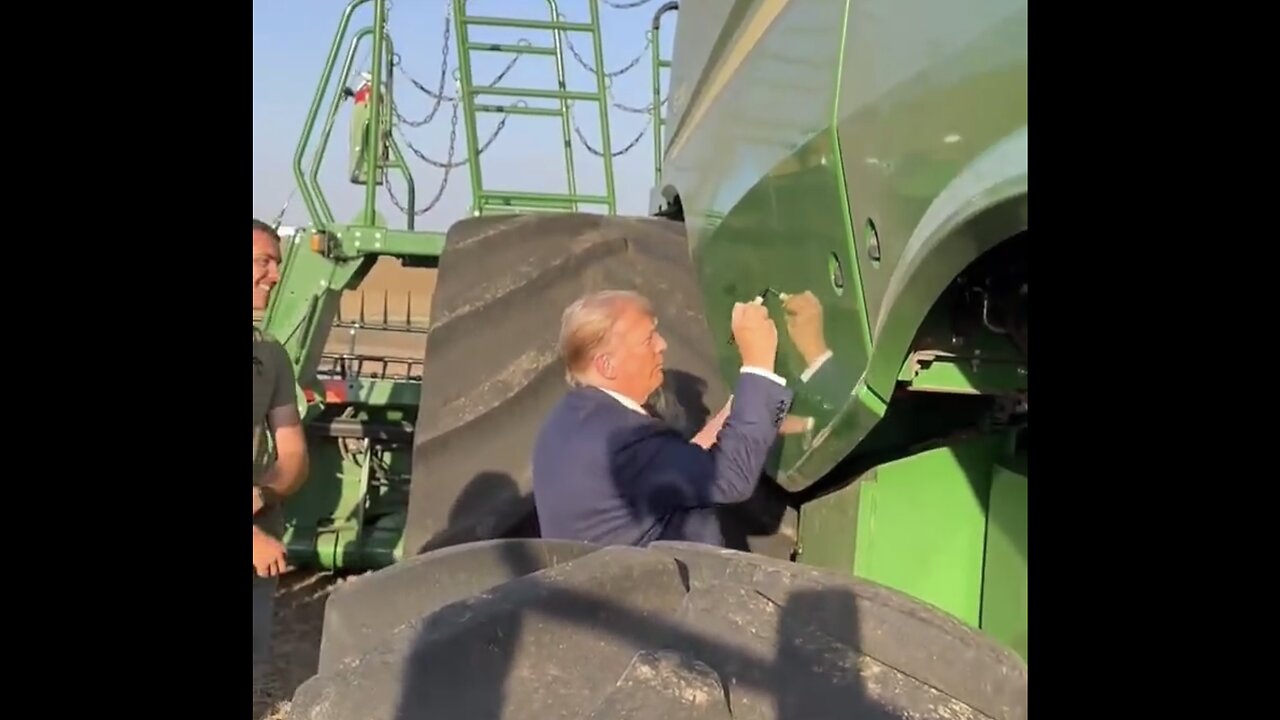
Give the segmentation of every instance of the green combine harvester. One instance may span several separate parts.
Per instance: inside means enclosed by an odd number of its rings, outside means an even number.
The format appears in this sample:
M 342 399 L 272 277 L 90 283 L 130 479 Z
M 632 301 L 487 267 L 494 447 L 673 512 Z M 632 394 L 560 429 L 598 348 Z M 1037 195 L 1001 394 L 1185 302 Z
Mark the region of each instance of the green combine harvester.
M 1027 714 L 1027 1 L 1021 0 L 562 0 L 445 1 L 445 65 L 456 47 L 456 85 L 417 83 L 466 146 L 441 163 L 409 146 L 399 128 L 425 122 L 404 117 L 393 99 L 408 86 L 383 0 L 353 0 L 342 16 L 293 166 L 310 221 L 286 244 L 282 278 L 262 323 L 295 359 L 313 451 L 311 480 L 289 503 L 287 546 L 295 564 L 321 569 L 370 572 L 343 585 L 328 599 L 319 670 L 293 697 L 295 717 L 333 720 L 573 718 L 1025 718 Z M 636 550 L 538 539 L 530 488 L 529 450 L 540 421 L 566 388 L 554 350 L 560 312 L 575 296 L 602 288 L 634 288 L 654 300 L 668 342 L 667 381 L 652 405 L 690 436 L 726 398 L 739 361 L 729 336 L 730 307 L 763 294 L 780 327 L 779 368 L 797 395 L 757 498 L 723 513 L 737 550 L 667 542 Z M 481 172 L 479 158 L 492 141 L 477 118 L 497 115 L 498 128 L 527 114 L 558 119 L 568 180 L 558 192 L 520 192 Z M 339 302 L 383 255 L 439 271 L 427 326 L 339 317 Z M 647 217 L 617 215 L 612 159 L 641 141 L 614 148 L 609 130 L 611 108 L 650 116 L 656 177 Z M 405 150 L 471 180 L 472 214 L 439 234 L 414 227 L 422 213 Z M 364 208 L 349 222 L 335 218 L 318 183 L 320 164 L 342 114 L 349 114 L 350 181 L 363 186 Z M 414 358 L 325 352 L 333 327 L 425 333 L 426 350 Z M 619 72 L 603 68 L 601 13 L 633 13 L 648 39 L 642 56 Z M 482 53 L 553 58 L 544 87 L 517 87 L 474 75 L 471 62 Z M 613 98 L 612 80 L 634 66 L 654 76 L 650 107 L 630 108 Z M 603 189 L 578 187 L 574 136 L 603 167 Z M 581 107 L 599 111 L 600 136 L 589 142 L 575 119 Z M 408 217 L 393 228 L 376 209 L 382 189 Z M 591 68 L 595 85 L 578 90 L 565 80 L 570 62 Z M 368 76 L 351 84 L 360 48 L 371 50 Z M 675 47 L 661 48 L 660 31 L 673 23 Z M 498 31 L 527 33 L 520 41 L 494 40 Z M 477 15 L 481 6 L 527 18 Z M 370 372 L 397 361 L 406 372 Z M 369 26 L 352 31 L 361 9 Z

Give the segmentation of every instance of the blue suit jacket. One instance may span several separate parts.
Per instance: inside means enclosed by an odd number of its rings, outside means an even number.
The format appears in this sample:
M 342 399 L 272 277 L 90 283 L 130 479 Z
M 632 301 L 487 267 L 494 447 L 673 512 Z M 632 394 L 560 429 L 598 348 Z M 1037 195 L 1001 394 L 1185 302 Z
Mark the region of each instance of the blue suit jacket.
M 725 544 L 714 506 L 742 502 L 751 497 L 792 398 L 791 390 L 768 378 L 744 371 L 739 376 L 730 413 L 710 451 L 691 443 L 663 421 L 637 413 L 597 388 L 574 388 L 554 407 L 540 430 L 533 450 L 533 491 L 542 537 L 572 539 L 607 545 L 643 545 L 658 540 L 683 540 L 720 545 Z

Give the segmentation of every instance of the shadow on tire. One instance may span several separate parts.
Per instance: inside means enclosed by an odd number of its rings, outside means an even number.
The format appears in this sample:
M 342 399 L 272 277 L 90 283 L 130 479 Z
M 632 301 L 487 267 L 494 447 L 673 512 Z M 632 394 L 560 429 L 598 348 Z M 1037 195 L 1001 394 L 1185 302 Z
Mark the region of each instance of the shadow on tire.
M 687 543 L 657 543 L 649 548 L 579 548 L 577 557 L 516 578 L 416 617 L 300 688 L 292 710 L 300 716 L 336 720 L 407 720 L 420 717 L 513 720 L 557 716 L 591 718 L 665 717 L 788 720 L 839 718 L 1026 718 L 1026 666 L 1013 653 L 947 615 L 881 586 L 793 563 Z M 476 544 L 476 554 L 498 557 L 515 569 L 544 565 L 535 540 Z M 422 582 L 434 577 L 443 587 L 449 579 L 432 571 L 433 552 L 415 570 Z M 453 565 L 464 568 L 471 545 L 453 549 Z

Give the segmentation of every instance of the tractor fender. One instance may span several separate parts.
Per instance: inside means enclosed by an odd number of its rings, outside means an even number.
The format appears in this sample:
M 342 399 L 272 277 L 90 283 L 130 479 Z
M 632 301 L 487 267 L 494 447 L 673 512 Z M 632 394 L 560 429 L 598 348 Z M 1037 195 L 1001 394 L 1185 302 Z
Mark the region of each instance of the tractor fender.
M 1027 126 L 1023 126 L 997 142 L 967 165 L 935 198 L 912 233 L 886 289 L 884 301 L 873 325 L 873 352 L 864 381 L 881 398 L 889 398 L 901 364 L 916 333 L 929 310 L 950 283 L 976 259 L 1005 240 L 1028 229 L 1027 200 Z

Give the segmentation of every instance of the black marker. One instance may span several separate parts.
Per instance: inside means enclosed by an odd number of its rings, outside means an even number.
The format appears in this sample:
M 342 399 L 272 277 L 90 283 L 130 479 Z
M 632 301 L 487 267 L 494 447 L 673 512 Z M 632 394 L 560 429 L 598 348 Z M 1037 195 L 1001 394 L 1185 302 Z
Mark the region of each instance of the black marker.
M 784 299 L 783 294 L 769 287 L 768 286 L 749 302 L 751 304 L 762 305 L 768 294 L 771 292 Z M 729 345 L 735 345 L 736 341 L 731 332 L 728 342 Z

